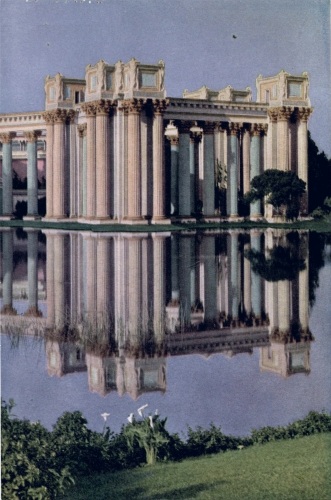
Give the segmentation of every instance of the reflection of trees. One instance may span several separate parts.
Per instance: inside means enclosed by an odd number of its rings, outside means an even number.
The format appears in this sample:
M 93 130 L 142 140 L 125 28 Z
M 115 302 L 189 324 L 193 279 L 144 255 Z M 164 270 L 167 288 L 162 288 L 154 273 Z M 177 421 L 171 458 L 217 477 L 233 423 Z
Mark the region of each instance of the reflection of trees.
M 324 267 L 325 263 L 325 257 L 324 250 L 327 243 L 331 244 L 331 235 L 321 233 L 311 232 L 309 238 L 309 301 L 311 306 L 314 304 L 316 296 L 315 297 L 315 292 L 319 285 L 319 273 L 320 269 Z
M 283 245 L 281 244 L 275 246 L 269 251 L 267 257 L 263 252 L 252 249 L 245 251 L 244 255 L 251 262 L 252 270 L 267 281 L 274 281 L 286 280 L 293 281 L 298 275 L 298 273 L 306 268 L 304 258 L 304 246 L 305 240 L 298 235 L 298 233 L 289 233 L 286 237 Z

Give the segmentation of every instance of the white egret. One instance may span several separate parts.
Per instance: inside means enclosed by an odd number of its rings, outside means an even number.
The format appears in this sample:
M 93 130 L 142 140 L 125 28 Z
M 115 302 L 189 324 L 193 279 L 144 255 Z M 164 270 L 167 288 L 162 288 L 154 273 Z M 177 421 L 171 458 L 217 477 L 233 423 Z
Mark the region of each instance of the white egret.
M 143 410 L 148 407 L 148 404 L 146 404 L 137 409 L 139 415 L 142 417 L 143 417 Z
M 105 413 L 101 414 L 101 417 L 104 419 L 105 423 L 108 417 L 109 415 L 110 417 L 110 413 L 103 412 Z

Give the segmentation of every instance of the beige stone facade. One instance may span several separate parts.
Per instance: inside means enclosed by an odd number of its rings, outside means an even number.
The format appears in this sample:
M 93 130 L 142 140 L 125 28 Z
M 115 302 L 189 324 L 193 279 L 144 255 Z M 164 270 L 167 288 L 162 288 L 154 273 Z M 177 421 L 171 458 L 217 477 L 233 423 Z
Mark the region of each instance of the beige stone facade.
M 37 218 L 35 198 L 39 195 L 36 187 L 37 161 L 41 154 L 35 146 L 36 140 L 43 140 L 46 146 L 46 219 L 95 223 L 160 224 L 178 220 L 219 220 L 225 217 L 237 219 L 242 216 L 239 200 L 248 190 L 253 177 L 270 168 L 293 171 L 307 183 L 307 122 L 312 110 L 309 97 L 309 80 L 306 72 L 296 77 L 283 71 L 272 77 L 257 77 L 257 101 L 252 101 L 252 89 L 236 90 L 229 85 L 219 90 L 212 90 L 204 86 L 196 91 L 184 91 L 182 98 L 167 97 L 165 87 L 165 65 L 162 60 L 155 64 L 143 64 L 133 58 L 126 63 L 109 64 L 102 60 L 85 68 L 85 80 L 67 78 L 59 73 L 45 78 L 45 112 L 0 115 L 0 131 L 2 174 L 1 218 L 11 218 L 14 210 L 11 182 L 15 153 L 13 143 L 24 139 L 27 143 L 26 157 L 28 166 L 28 218 Z M 226 191 L 226 207 L 219 207 L 217 184 L 217 168 L 221 165 L 224 170 L 223 186 Z M 272 218 L 271 208 L 253 204 L 250 215 L 251 219 Z M 307 205 L 306 199 L 302 206 L 301 215 L 306 215 Z

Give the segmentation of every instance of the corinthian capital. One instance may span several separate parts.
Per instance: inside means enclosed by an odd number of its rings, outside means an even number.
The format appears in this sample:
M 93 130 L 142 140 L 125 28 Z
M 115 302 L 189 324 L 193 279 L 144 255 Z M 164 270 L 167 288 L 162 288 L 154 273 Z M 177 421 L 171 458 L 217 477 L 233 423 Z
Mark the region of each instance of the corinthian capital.
M 106 100 L 102 99 L 103 100 L 100 100 L 95 103 L 96 107 L 96 114 L 101 115 L 107 115 L 112 111 L 113 105 L 113 104 L 110 100 Z
M 135 98 L 128 101 L 126 101 L 126 106 L 129 113 L 134 114 L 139 114 L 143 108 L 144 104 L 144 100 L 142 99 L 137 99 Z
M 83 112 L 85 112 L 86 116 L 95 116 L 97 108 L 95 102 L 89 102 L 87 103 L 83 103 L 81 107 Z
M 313 109 L 311 108 L 298 108 L 298 118 L 302 121 L 307 121 L 310 115 L 313 111 Z
M 37 142 L 38 138 L 41 134 L 41 131 L 37 130 L 32 131 L 26 132 L 25 131 L 24 136 L 28 142 L 33 143 Z
M 230 122 L 228 125 L 227 133 L 230 135 L 235 135 L 237 136 L 240 132 L 242 124 L 240 123 L 236 123 Z
M 9 132 L 7 133 L 0 133 L 0 142 L 4 144 L 9 144 L 16 135 L 14 132 Z
M 284 106 L 279 108 L 278 109 L 278 120 L 281 121 L 288 121 L 290 118 L 292 114 L 293 110 L 293 108 Z
M 78 125 L 77 129 L 78 131 L 79 137 L 83 137 L 86 136 L 87 126 L 87 124 L 85 123 L 83 124 Z
M 214 134 L 215 130 L 216 123 L 214 122 L 199 122 L 199 127 L 200 125 L 203 130 L 203 133 L 206 135 L 210 135 Z
M 264 127 L 263 124 L 259 124 L 255 123 L 251 125 L 251 135 L 254 136 L 261 136 L 264 131 Z
M 194 124 L 194 122 L 190 121 L 179 120 L 175 120 L 174 123 L 174 124 L 177 128 L 179 133 L 182 134 L 186 134 L 190 133 L 190 129 Z
M 53 111 L 54 115 L 54 123 L 65 123 L 67 119 L 67 110 L 57 108 L 59 109 L 57 109 Z
M 154 99 L 152 105 L 153 103 L 153 110 L 155 114 L 164 114 L 164 113 L 166 110 L 169 103 L 169 100 L 163 99 L 162 100 L 158 99 Z
M 278 108 L 271 108 L 273 109 L 268 109 L 267 113 L 268 111 L 269 120 L 274 123 L 277 122 L 278 114 Z
M 71 109 L 67 111 L 67 118 L 69 122 L 73 123 L 76 117 L 77 113 L 75 110 Z

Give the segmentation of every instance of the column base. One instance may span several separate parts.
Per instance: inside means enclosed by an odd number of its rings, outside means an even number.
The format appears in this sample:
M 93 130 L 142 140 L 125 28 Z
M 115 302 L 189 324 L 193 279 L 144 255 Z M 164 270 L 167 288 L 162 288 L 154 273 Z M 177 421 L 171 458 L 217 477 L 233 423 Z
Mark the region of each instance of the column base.
M 152 223 L 150 224 L 156 225 L 161 224 L 159 225 L 164 225 L 171 224 L 171 222 L 170 218 L 168 218 L 161 216 L 157 216 L 152 218 L 150 222 Z
M 252 221 L 257 222 L 255 221 L 260 221 L 264 220 L 264 216 L 263 218 L 262 214 L 253 214 L 255 215 L 250 215 L 249 220 Z
M 148 225 L 150 224 L 150 220 L 143 217 L 134 217 L 126 216 L 122 219 L 122 223 L 124 224 L 135 225 Z
M 33 317 L 41 317 L 43 316 L 41 311 L 35 306 L 30 306 L 26 312 L 25 311 L 24 316 Z
M 2 214 L 4 215 L 0 215 L 0 221 L 7 221 L 15 219 L 14 215 L 10 214 Z
M 17 314 L 17 310 L 10 305 L 8 304 L 6 305 L 5 305 L 1 308 L 0 313 L 5 315 L 16 316 Z
M 27 215 L 23 217 L 23 221 L 30 221 L 41 220 L 42 218 L 41 216 L 37 214 L 38 215 L 28 215 L 30 214 Z
M 68 222 L 70 221 L 68 217 L 65 215 L 57 215 L 59 216 L 53 215 L 55 216 L 48 216 L 41 218 L 41 221 L 44 222 Z

